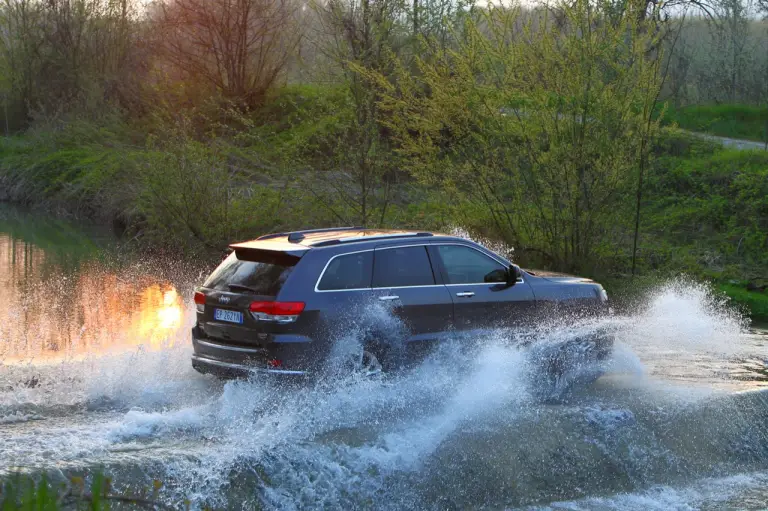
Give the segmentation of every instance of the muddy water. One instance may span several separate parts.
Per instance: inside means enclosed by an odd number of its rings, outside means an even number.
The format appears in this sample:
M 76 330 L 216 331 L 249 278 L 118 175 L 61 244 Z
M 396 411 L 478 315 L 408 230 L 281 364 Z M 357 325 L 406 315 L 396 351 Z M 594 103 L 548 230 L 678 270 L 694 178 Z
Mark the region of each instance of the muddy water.
M 614 509 L 764 509 L 768 504 L 768 409 L 768 334 L 750 326 L 705 288 L 686 282 L 661 283 L 634 314 L 609 319 L 619 344 L 603 378 L 555 400 L 541 401 L 535 377 L 536 352 L 516 347 L 516 332 L 488 332 L 481 350 L 468 354 L 458 346 L 447 346 L 410 372 L 376 380 L 344 378 L 303 388 L 284 388 L 266 380 L 224 383 L 196 374 L 189 365 L 190 293 L 202 270 L 170 260 L 153 261 L 123 256 L 107 235 L 6 207 L 0 210 L 0 473 L 45 471 L 54 479 L 100 467 L 112 474 L 118 485 L 146 484 L 156 477 L 166 482 L 161 498 L 176 506 L 189 499 L 195 507 L 282 509 L 458 509 L 475 508 Z M 558 324 L 555 320 L 534 334 L 541 345 L 561 343 L 589 324 Z

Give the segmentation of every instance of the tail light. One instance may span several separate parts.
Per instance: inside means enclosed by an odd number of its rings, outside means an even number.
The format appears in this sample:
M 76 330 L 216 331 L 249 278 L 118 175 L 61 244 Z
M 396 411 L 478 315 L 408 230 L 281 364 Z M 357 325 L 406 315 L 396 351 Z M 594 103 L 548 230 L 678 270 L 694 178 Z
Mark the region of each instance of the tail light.
M 194 301 L 196 305 L 197 312 L 202 313 L 204 312 L 205 308 L 206 296 L 201 292 L 195 292 L 194 297 Z
M 300 302 L 288 302 L 266 301 L 255 301 L 251 303 L 249 308 L 252 315 L 257 321 L 269 321 L 281 323 L 291 323 L 296 321 L 301 313 L 304 309 L 306 303 Z

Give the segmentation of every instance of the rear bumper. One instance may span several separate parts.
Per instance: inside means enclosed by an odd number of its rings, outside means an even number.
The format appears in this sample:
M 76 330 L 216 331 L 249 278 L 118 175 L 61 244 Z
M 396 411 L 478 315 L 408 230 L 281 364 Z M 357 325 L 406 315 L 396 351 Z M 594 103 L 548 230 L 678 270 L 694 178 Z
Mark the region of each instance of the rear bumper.
M 249 345 L 233 344 L 206 336 L 198 327 L 194 327 L 191 332 L 193 345 L 192 366 L 199 372 L 224 377 L 245 378 L 260 374 L 298 378 L 309 375 L 315 346 L 309 338 L 292 335 L 286 337 L 287 341 L 282 339 L 275 341 Z M 274 367 L 275 361 L 279 361 L 278 366 Z
M 192 355 L 192 365 L 194 369 L 203 374 L 211 374 L 223 377 L 245 378 L 259 374 L 266 374 L 276 376 L 284 376 L 294 378 L 306 377 L 308 373 L 302 370 L 291 370 L 272 368 L 262 368 L 250 365 L 223 361 L 204 357 L 196 355 Z

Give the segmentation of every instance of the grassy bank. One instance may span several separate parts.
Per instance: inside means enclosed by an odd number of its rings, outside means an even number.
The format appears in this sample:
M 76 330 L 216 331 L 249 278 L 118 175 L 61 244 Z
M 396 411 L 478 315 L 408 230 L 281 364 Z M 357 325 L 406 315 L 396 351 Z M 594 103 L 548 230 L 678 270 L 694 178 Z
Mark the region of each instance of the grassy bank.
M 681 107 L 674 107 L 668 104 L 663 120 L 664 125 L 676 125 L 682 129 L 730 138 L 750 140 L 764 142 L 768 139 L 768 106 L 761 107 L 737 104 L 723 104 L 719 105 L 693 105 Z
M 747 290 L 745 286 L 740 284 L 719 284 L 718 289 L 730 297 L 733 302 L 742 307 L 745 312 L 755 321 L 763 324 L 768 323 L 768 292 L 762 291 L 753 291 Z
M 354 129 L 349 94 L 334 87 L 292 86 L 278 90 L 263 108 L 245 113 L 216 102 L 174 113 L 159 108 L 155 115 L 137 122 L 116 114 L 106 115 L 98 122 L 80 120 L 32 129 L 16 136 L 0 138 L 0 198 L 67 216 L 86 217 L 113 224 L 118 232 L 149 247 L 172 246 L 190 252 L 218 252 L 234 239 L 246 239 L 262 233 L 323 225 L 357 224 L 367 204 L 368 225 L 437 227 L 451 223 L 450 212 L 439 204 L 441 193 L 419 187 L 401 175 L 385 188 L 374 171 L 369 182 L 347 170 L 349 149 L 340 142 Z
M 683 133 L 668 131 L 656 146 L 653 164 L 648 176 L 643 226 L 642 260 L 646 270 L 659 271 L 682 271 L 696 276 L 719 280 L 750 280 L 765 277 L 768 262 L 768 152 L 729 150 L 694 138 Z

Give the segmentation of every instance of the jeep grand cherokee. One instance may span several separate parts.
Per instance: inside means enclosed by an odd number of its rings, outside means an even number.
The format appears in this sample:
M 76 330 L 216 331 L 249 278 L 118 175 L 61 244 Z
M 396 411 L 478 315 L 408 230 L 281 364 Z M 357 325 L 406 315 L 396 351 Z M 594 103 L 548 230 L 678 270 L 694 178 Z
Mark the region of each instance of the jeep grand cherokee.
M 195 292 L 197 321 L 191 333 L 194 349 L 192 364 L 199 372 L 238 376 L 259 372 L 297 376 L 317 373 L 330 356 L 334 340 L 356 324 L 370 303 L 381 303 L 404 330 L 401 353 L 474 331 L 500 327 L 514 327 L 538 321 L 544 314 L 606 310 L 607 295 L 601 285 L 585 278 L 541 274 L 525 271 L 477 243 L 459 237 L 426 232 L 367 229 L 356 227 L 309 230 L 265 235 L 257 239 L 231 245 L 232 252 Z M 357 361 L 362 369 L 372 373 L 397 362 L 375 326 L 367 332 Z M 608 338 L 599 341 L 599 359 L 608 355 L 611 342 Z

